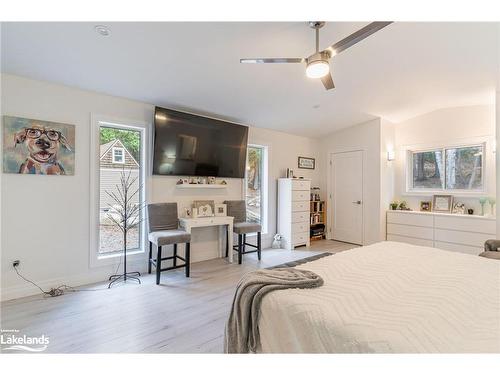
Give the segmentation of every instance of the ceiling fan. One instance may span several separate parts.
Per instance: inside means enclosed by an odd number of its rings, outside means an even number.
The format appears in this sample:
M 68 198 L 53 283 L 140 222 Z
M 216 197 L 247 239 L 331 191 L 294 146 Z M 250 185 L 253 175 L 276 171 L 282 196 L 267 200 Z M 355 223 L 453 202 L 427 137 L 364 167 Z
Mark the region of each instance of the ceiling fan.
M 327 91 L 335 87 L 330 71 L 329 59 L 373 34 L 393 22 L 373 22 L 350 35 L 322 51 L 319 50 L 319 30 L 324 26 L 325 22 L 319 21 L 309 22 L 309 27 L 315 30 L 316 40 L 315 46 L 316 52 L 308 57 L 304 58 L 250 58 L 240 59 L 240 63 L 306 63 L 306 75 L 311 78 L 320 78 Z

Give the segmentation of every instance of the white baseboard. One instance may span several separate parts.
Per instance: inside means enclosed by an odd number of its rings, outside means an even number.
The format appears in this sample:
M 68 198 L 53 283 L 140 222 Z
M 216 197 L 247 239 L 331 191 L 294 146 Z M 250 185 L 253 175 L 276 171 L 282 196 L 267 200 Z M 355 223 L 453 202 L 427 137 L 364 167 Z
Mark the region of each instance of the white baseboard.
M 107 281 L 110 275 L 110 268 L 100 269 L 92 269 L 90 268 L 88 273 L 68 277 L 64 277 L 42 280 L 35 280 L 36 282 L 42 289 L 47 290 L 63 285 L 67 285 L 73 287 L 79 287 L 84 285 Z M 31 284 L 20 279 L 21 284 L 5 288 L 1 287 L 1 302 L 5 301 L 41 294 L 40 290 Z M 130 262 L 128 265 L 131 271 L 138 271 L 142 273 L 147 271 L 147 265 L 142 262 Z
M 89 268 L 88 273 L 68 277 L 64 277 L 42 280 L 35 280 L 40 287 L 45 290 L 63 285 L 68 285 L 74 287 L 106 281 L 110 275 L 110 268 Z M 20 279 L 21 284 L 5 288 L 1 287 L 1 301 L 6 301 L 39 294 L 41 293 L 39 289 L 32 285 Z M 147 271 L 147 263 L 142 258 L 140 261 L 128 262 L 135 272 L 136 270 L 142 273 Z M 274 236 L 270 234 L 262 235 L 262 249 L 271 248 L 272 241 Z M 248 242 L 251 243 L 256 242 L 256 236 L 248 236 Z

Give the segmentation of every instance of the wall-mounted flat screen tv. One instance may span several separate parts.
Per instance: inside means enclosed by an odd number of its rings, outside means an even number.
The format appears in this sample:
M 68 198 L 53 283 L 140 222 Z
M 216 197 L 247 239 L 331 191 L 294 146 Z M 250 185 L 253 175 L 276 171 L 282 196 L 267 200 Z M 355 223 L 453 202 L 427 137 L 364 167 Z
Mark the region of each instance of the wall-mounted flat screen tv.
M 232 178 L 244 178 L 245 170 L 248 134 L 248 127 L 224 121 L 173 110 L 156 107 L 154 119 L 155 128 L 154 141 L 153 174 L 158 175 L 185 176 L 210 176 Z

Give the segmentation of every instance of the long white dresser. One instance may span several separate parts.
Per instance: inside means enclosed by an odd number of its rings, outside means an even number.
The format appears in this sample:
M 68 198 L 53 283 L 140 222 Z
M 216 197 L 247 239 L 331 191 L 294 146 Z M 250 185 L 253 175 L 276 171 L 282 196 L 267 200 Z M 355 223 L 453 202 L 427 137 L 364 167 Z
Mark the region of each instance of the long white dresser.
M 308 179 L 300 179 L 280 178 L 278 181 L 278 226 L 277 231 L 282 237 L 282 248 L 290 250 L 298 246 L 306 245 L 310 246 L 310 191 L 311 181 Z
M 412 244 L 432 247 L 476 255 L 483 251 L 484 242 L 489 239 L 496 238 L 496 218 L 492 217 L 486 217 L 475 215 L 460 215 L 454 214 L 408 211 L 387 211 L 387 240 L 392 241 L 406 242 Z

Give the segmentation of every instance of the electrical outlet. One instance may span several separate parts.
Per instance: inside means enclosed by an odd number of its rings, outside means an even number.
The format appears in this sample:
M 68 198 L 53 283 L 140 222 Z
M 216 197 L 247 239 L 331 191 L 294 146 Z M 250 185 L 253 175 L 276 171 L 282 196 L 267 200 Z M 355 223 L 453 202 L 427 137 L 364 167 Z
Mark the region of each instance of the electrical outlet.
M 20 260 L 15 260 L 12 262 L 12 266 L 14 267 L 18 267 L 20 264 Z

